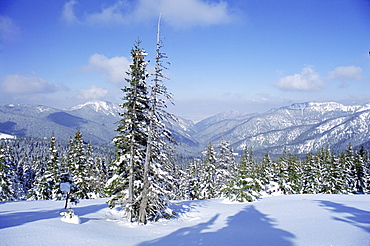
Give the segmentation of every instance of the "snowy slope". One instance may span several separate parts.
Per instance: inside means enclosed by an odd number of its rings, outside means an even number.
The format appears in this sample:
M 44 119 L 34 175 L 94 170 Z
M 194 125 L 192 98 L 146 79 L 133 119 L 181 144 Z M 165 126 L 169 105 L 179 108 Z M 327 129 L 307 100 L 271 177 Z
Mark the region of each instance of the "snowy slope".
M 291 195 L 287 196 L 269 197 L 253 203 L 229 204 L 219 199 L 213 200 L 185 201 L 177 203 L 178 218 L 168 221 L 161 221 L 144 226 L 115 220 L 116 214 L 107 208 L 105 199 L 89 200 L 84 200 L 74 209 L 76 214 L 81 217 L 81 224 L 71 224 L 62 222 L 59 213 L 63 211 L 64 201 L 33 201 L 11 202 L 0 204 L 0 231 L 1 245 L 142 245 L 281 245 L 370 245 L 370 196 L 366 195 Z
M 0 139 L 14 139 L 17 137 L 8 134 L 2 133 L 0 131 Z

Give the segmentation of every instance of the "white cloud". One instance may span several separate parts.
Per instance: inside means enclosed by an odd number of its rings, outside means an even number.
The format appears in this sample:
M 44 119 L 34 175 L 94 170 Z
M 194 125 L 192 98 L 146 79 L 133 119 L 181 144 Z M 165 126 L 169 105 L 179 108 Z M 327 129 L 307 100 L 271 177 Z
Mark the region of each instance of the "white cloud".
M 127 24 L 151 20 L 155 20 L 161 12 L 163 21 L 176 28 L 183 27 L 208 25 L 221 24 L 232 21 L 235 17 L 231 12 L 227 2 L 223 1 L 185 0 L 187 1 L 171 0 L 140 0 L 136 2 L 122 1 L 118 1 L 112 5 L 101 9 L 101 11 L 93 13 L 85 13 L 82 19 L 78 20 L 73 8 L 77 1 L 72 0 L 64 5 L 62 16 L 63 19 L 69 22 L 79 22 L 89 24 L 103 24 L 112 23 Z
M 80 91 L 80 95 L 79 93 L 78 98 L 85 99 L 99 99 L 104 97 L 108 94 L 108 90 L 101 88 L 95 86 L 95 85 L 91 85 L 89 89 L 81 89 Z
M 228 23 L 235 17 L 230 12 L 227 3 L 222 1 L 216 2 L 197 0 L 178 1 L 174 0 L 159 0 L 155 1 L 151 0 L 141 0 L 134 14 L 137 19 L 144 18 L 145 16 L 149 16 L 153 18 L 157 18 L 159 13 L 161 12 L 164 21 L 174 27 L 185 27 L 201 25 L 210 25 Z
M 324 88 L 326 86 L 325 85 L 319 74 L 315 72 L 313 68 L 311 66 L 307 66 L 302 69 L 302 70 L 300 74 L 296 74 L 284 77 L 277 81 L 275 84 L 276 87 L 282 90 L 291 91 L 318 91 Z
M 101 12 L 89 14 L 90 15 L 86 15 L 86 22 L 90 24 L 111 23 L 125 23 L 129 21 L 128 17 L 127 19 L 127 14 L 124 13 L 126 8 L 125 7 L 129 7 L 121 1 L 117 2 L 111 6 L 102 9 Z
M 63 6 L 62 17 L 62 19 L 68 22 L 69 23 L 78 23 L 79 21 L 75 14 L 74 9 L 74 5 L 75 5 L 78 3 L 74 0 L 72 0 L 68 2 Z
M 337 67 L 332 71 L 328 72 L 328 78 L 331 79 L 350 80 L 359 80 L 362 78 L 361 73 L 362 73 L 362 69 L 361 67 L 351 66 L 340 66 L 342 67 Z
M 6 16 L 0 16 L 0 41 L 13 41 L 19 34 L 19 27 L 14 23 L 12 19 Z
M 54 84 L 39 77 L 35 75 L 29 76 L 29 77 L 17 74 L 7 75 L 0 85 L 3 92 L 15 94 L 25 94 L 52 93 L 57 91 L 58 89 Z
M 106 77 L 107 77 L 108 81 L 115 83 L 119 83 L 123 82 L 126 77 L 126 71 L 128 71 L 130 63 L 132 63 L 125 57 L 116 57 L 108 58 L 105 56 L 101 54 L 93 54 L 89 59 L 89 63 L 88 65 L 81 68 L 81 70 L 85 72 L 89 72 L 94 71 L 103 73 Z

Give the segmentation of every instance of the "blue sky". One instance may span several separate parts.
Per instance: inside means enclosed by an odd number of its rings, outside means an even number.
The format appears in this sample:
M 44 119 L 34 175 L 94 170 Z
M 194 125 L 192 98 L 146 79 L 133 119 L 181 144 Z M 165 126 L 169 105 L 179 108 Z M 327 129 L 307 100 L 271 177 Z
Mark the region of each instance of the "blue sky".
M 235 110 L 246 113 L 263 112 L 272 108 L 307 101 L 334 101 L 347 104 L 370 102 L 370 2 L 363 0 L 313 0 L 307 1 L 293 0 L 271 1 L 263 0 L 229 1 L 181 0 L 124 0 L 96 1 L 82 0 L 60 1 L 34 0 L 2 0 L 0 4 L 0 104 L 19 103 L 41 104 L 58 108 L 65 108 L 96 99 L 120 103 L 123 95 L 120 89 L 125 85 L 124 78 L 130 62 L 130 51 L 136 40 L 141 39 L 143 48 L 148 52 L 148 60 L 154 60 L 158 15 L 162 13 L 161 33 L 164 39 L 163 51 L 167 53 L 171 64 L 167 75 L 171 78 L 166 83 L 169 90 L 174 96 L 175 107 L 170 107 L 170 111 L 181 117 L 196 121 L 226 110 Z

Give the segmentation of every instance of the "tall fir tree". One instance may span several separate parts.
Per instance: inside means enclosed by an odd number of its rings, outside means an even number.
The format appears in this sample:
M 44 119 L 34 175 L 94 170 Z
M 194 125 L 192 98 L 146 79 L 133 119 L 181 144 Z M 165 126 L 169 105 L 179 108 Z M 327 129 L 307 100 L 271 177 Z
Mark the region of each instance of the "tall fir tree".
M 319 174 L 318 165 L 316 164 L 315 157 L 312 153 L 308 153 L 310 154 L 307 154 L 305 160 L 303 161 L 302 176 L 302 184 L 303 186 L 302 191 L 303 193 L 314 194 L 318 193 L 320 184 L 319 181 Z
M 274 171 L 274 167 L 275 165 L 271 159 L 269 154 L 267 153 L 266 153 L 263 158 L 259 168 L 259 178 L 261 182 L 264 187 L 265 191 L 269 194 L 276 192 L 277 185 L 276 181 L 274 184 L 274 178 L 275 174 Z
M 193 158 L 195 159 L 189 161 L 186 171 L 186 183 L 183 187 L 187 189 L 185 192 L 186 196 L 184 197 L 185 199 L 189 198 L 191 200 L 195 200 L 200 199 L 200 189 L 199 185 L 200 179 L 200 175 L 202 164 L 202 160 Z
M 356 185 L 354 177 L 355 177 L 356 173 L 355 162 L 356 162 L 355 158 L 355 154 L 351 144 L 349 144 L 346 150 L 342 152 L 340 156 L 340 160 L 343 172 L 343 176 L 345 181 L 347 185 L 348 193 L 352 193 L 356 192 Z
M 52 199 L 57 198 L 61 199 L 59 189 L 60 174 L 59 171 L 59 155 L 55 145 L 56 141 L 54 134 L 53 134 L 50 139 L 49 153 L 46 157 L 44 162 L 38 162 L 38 171 L 35 178 L 35 185 L 30 195 L 30 198 L 36 200 L 48 200 Z
M 3 143 L 0 143 L 0 201 L 3 201 L 14 200 L 13 193 L 12 182 L 12 178 L 11 173 L 14 172 L 10 169 L 12 168 L 11 161 L 9 158 L 9 154 L 6 147 Z
M 59 200 L 63 198 L 60 195 L 59 182 L 60 184 L 60 174 L 61 176 L 60 169 L 60 161 L 59 152 L 56 147 L 56 139 L 54 133 L 53 133 L 50 139 L 49 156 L 48 154 L 47 163 L 47 168 L 52 174 L 52 181 L 51 183 L 53 184 L 52 191 L 53 195 L 51 196 Z
M 89 176 L 89 168 L 87 164 L 87 158 L 82 135 L 81 131 L 77 130 L 74 137 L 74 144 L 68 148 L 71 153 L 68 153 L 69 158 L 72 158 L 69 161 L 69 171 L 73 179 L 74 183 L 76 186 L 75 198 L 79 199 L 87 199 L 91 198 L 91 189 L 89 181 L 90 177 Z
M 101 159 L 99 158 L 95 159 L 93 155 L 93 148 L 90 142 L 88 142 L 86 149 L 86 165 L 87 169 L 86 171 L 88 174 L 86 178 L 87 184 L 90 190 L 89 197 L 92 198 L 98 198 L 102 196 L 103 196 L 104 191 L 103 193 L 104 174 L 102 171 L 101 163 Z
M 149 123 L 147 132 L 148 132 L 145 157 L 143 171 L 143 188 L 141 197 L 138 222 L 146 224 L 148 218 L 155 219 L 172 216 L 168 200 L 172 187 L 175 187 L 175 174 L 170 174 L 175 168 L 172 156 L 172 149 L 171 147 L 174 142 L 170 132 L 166 127 L 166 123 L 177 120 L 174 116 L 166 111 L 167 106 L 167 102 L 172 103 L 172 95 L 168 92 L 163 80 L 167 78 L 163 74 L 163 70 L 167 69 L 165 60 L 168 57 L 161 50 L 163 46 L 160 35 L 160 18 L 159 16 L 158 25 L 155 64 L 155 70 L 152 81 L 154 83 L 150 87 L 149 108 L 148 117 Z
M 367 175 L 366 164 L 364 160 L 362 155 L 358 152 L 356 151 L 354 159 L 354 177 L 353 175 L 354 188 L 353 192 L 357 194 L 363 194 L 368 191 L 367 190 L 366 184 L 367 182 Z
M 247 147 L 246 147 L 243 155 L 237 168 L 237 171 L 230 181 L 227 182 L 227 186 L 223 190 L 223 194 L 232 201 L 236 201 L 241 202 L 249 201 L 250 202 L 256 200 L 260 195 L 260 191 L 263 189 L 261 181 L 257 177 L 255 167 L 253 160 L 252 151 L 249 151 Z
M 149 126 L 148 112 L 150 108 L 146 80 L 148 76 L 146 70 L 147 62 L 145 61 L 146 51 L 140 47 L 140 41 L 139 40 L 131 51 L 131 55 L 133 62 L 130 66 L 130 70 L 127 72 L 128 78 L 125 80 L 129 83 L 122 90 L 124 94 L 124 103 L 120 105 L 123 110 L 120 114 L 121 119 L 116 130 L 118 133 L 113 140 L 116 147 L 116 159 L 111 166 L 113 176 L 107 183 L 107 190 L 112 198 L 108 201 L 109 207 L 123 206 L 128 220 L 132 222 L 138 219 L 141 192 L 143 185 L 143 165 L 146 153 L 148 124 Z
M 214 149 L 212 144 L 210 143 L 207 147 L 205 152 L 203 153 L 204 155 L 204 160 L 201 167 L 201 171 L 199 179 L 200 181 L 199 185 L 199 189 L 200 199 L 209 199 L 214 198 L 216 197 L 215 176 L 216 166 L 217 160 L 216 153 Z
M 217 160 L 215 172 L 215 184 L 216 196 L 222 196 L 222 190 L 226 187 L 226 183 L 230 181 L 232 177 L 233 173 L 234 175 L 236 171 L 236 164 L 233 151 L 231 147 L 229 142 L 222 140 L 219 145 L 218 157 Z

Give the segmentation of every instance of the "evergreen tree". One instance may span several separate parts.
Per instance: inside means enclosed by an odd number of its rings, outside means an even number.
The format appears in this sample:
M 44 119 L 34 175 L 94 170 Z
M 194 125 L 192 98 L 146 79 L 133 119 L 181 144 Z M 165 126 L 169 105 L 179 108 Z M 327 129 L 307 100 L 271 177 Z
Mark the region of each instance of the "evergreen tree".
M 298 158 L 290 153 L 288 155 L 288 165 L 287 170 L 289 179 L 288 180 L 289 185 L 291 188 L 291 193 L 293 194 L 297 194 L 301 193 L 302 189 L 302 182 L 301 178 L 302 174 L 301 164 L 299 158 Z
M 348 192 L 348 186 L 344 175 L 343 166 L 341 165 L 340 158 L 337 156 L 333 154 L 332 156 L 331 167 L 331 173 L 329 182 L 330 192 L 328 193 L 339 194 L 347 194 Z
M 172 187 L 176 187 L 175 178 L 176 173 L 169 174 L 176 169 L 172 157 L 172 149 L 170 144 L 175 142 L 170 132 L 166 127 L 165 123 L 176 120 L 174 116 L 166 111 L 168 101 L 172 102 L 172 95 L 168 93 L 167 89 L 163 81 L 164 78 L 163 71 L 166 67 L 163 60 L 167 58 L 166 54 L 161 51 L 162 46 L 163 47 L 160 36 L 160 19 L 159 17 L 157 36 L 155 73 L 152 80 L 154 84 L 150 87 L 149 108 L 149 113 L 148 117 L 149 121 L 144 165 L 143 172 L 143 188 L 141 198 L 138 221 L 146 225 L 148 217 L 154 219 L 171 216 L 173 215 L 169 207 L 168 196 L 170 196 Z
M 317 161 L 317 157 L 311 153 L 309 153 L 306 157 L 306 158 L 303 163 L 303 171 L 302 175 L 303 183 L 303 193 L 314 194 L 319 193 L 320 187 L 320 172 L 319 167 Z
M 186 184 L 187 189 L 186 193 L 190 200 L 195 200 L 200 199 L 200 189 L 199 185 L 200 179 L 200 173 L 202 165 L 202 161 L 199 159 L 192 159 L 188 164 L 186 172 L 187 174 L 186 178 L 187 184 L 187 186 Z M 187 198 L 186 196 L 185 199 Z
M 216 197 L 215 178 L 216 165 L 217 161 L 216 154 L 212 145 L 213 144 L 209 144 L 205 152 L 204 153 L 205 158 L 203 162 L 201 167 L 200 180 L 199 187 L 200 199 L 209 199 L 214 198 Z
M 76 199 L 90 199 L 91 189 L 89 181 L 90 179 L 89 174 L 90 176 L 89 168 L 87 164 L 87 159 L 83 142 L 82 133 L 78 130 L 75 134 L 74 140 L 74 144 L 69 148 L 72 153 L 69 153 L 70 162 L 69 171 L 73 179 L 76 186 L 77 191 L 75 193 Z
M 356 172 L 355 164 L 356 162 L 355 158 L 355 154 L 351 145 L 349 144 L 346 150 L 342 152 L 341 157 L 340 155 L 340 160 L 343 172 L 343 176 L 345 181 L 347 185 L 348 193 L 352 193 L 356 192 L 356 184 L 355 180 Z
M 60 180 L 60 171 L 59 154 L 56 148 L 56 140 L 54 134 L 53 134 L 50 139 L 49 153 L 46 157 L 44 162 L 38 162 L 38 171 L 35 178 L 35 185 L 31 192 L 29 196 L 31 199 L 40 200 L 61 199 L 60 194 L 59 186 Z
M 8 174 L 12 172 L 13 171 L 9 169 L 11 168 L 10 162 L 6 148 L 3 143 L 0 143 L 0 201 L 5 201 L 12 200 L 14 199 L 13 194 L 12 183 L 12 179 L 11 175 Z
M 358 152 L 358 153 L 361 157 L 364 163 L 364 167 L 365 171 L 364 176 L 365 176 L 364 193 L 369 193 L 370 191 L 370 159 L 369 152 L 366 150 L 365 150 L 363 146 L 361 146 Z
M 24 165 L 23 172 L 23 187 L 27 199 L 29 193 L 33 187 L 35 178 L 35 172 L 32 167 L 32 162 L 28 160 L 26 160 Z
M 222 190 L 224 189 L 227 182 L 230 181 L 233 171 L 235 174 L 235 167 L 236 165 L 232 149 L 230 145 L 227 141 L 222 140 L 219 145 L 219 149 L 215 173 L 215 189 L 217 193 L 216 196 L 221 196 L 222 194 Z
M 275 165 L 271 159 L 268 153 L 266 153 L 262 160 L 261 164 L 259 168 L 260 172 L 259 173 L 259 178 L 265 188 L 265 190 L 268 194 L 272 194 L 272 193 L 277 191 L 278 185 L 274 178 L 275 177 L 274 168 Z
M 276 172 L 278 176 L 278 180 L 277 181 L 279 185 L 279 189 L 285 194 L 289 194 L 293 193 L 293 189 L 291 186 L 291 184 L 289 178 L 289 173 L 288 171 L 289 163 L 288 155 L 285 148 L 282 154 L 279 158 L 279 160 L 277 164 L 276 165 Z
M 93 155 L 93 150 L 92 146 L 90 142 L 88 142 L 86 150 L 86 160 L 87 172 L 88 174 L 86 178 L 88 188 L 89 186 L 90 188 L 90 195 L 89 193 L 90 198 L 98 198 L 104 194 L 103 189 L 104 177 L 103 179 L 104 174 L 102 170 L 102 167 L 101 158 L 99 158 L 95 159 Z
M 250 202 L 256 200 L 260 196 L 259 192 L 263 189 L 261 181 L 257 179 L 256 171 L 253 166 L 253 161 L 252 152 L 249 152 L 247 147 L 245 150 L 240 162 L 237 168 L 237 172 L 235 176 L 228 182 L 226 187 L 223 190 L 223 194 L 228 198 L 233 201 L 237 201 L 242 202 L 248 201 Z
M 364 160 L 362 155 L 358 152 L 355 153 L 354 162 L 354 175 L 353 179 L 354 185 L 354 190 L 353 192 L 357 194 L 363 194 L 367 191 L 366 182 L 367 184 L 366 164 Z
M 147 76 L 146 67 L 147 63 L 144 59 L 147 54 L 140 46 L 140 40 L 135 45 L 131 52 L 133 62 L 130 66 L 127 79 L 128 85 L 123 88 L 124 96 L 124 103 L 120 105 L 124 111 L 120 115 L 120 119 L 117 130 L 118 134 L 114 139 L 114 143 L 116 147 L 116 160 L 112 163 L 111 167 L 113 175 L 107 184 L 107 190 L 112 197 L 108 202 L 110 207 L 120 206 L 124 206 L 128 221 L 133 221 L 138 219 L 138 215 L 140 203 L 140 198 L 143 185 L 143 166 L 146 152 L 148 127 L 149 123 L 148 116 L 149 105 L 148 92 L 146 82 Z
M 51 135 L 50 142 L 49 153 L 46 164 L 47 166 L 47 170 L 51 171 L 52 177 L 51 175 L 52 180 L 50 182 L 52 186 L 52 197 L 57 199 L 61 199 L 60 195 L 58 198 L 58 196 L 60 193 L 59 185 L 60 181 L 60 174 L 61 176 L 60 170 L 59 153 L 56 147 L 56 139 L 54 134 Z
M 42 164 L 44 163 L 39 163 L 38 171 L 36 175 L 35 185 L 33 190 L 31 194 L 31 199 L 36 200 L 49 200 L 53 198 L 53 188 L 55 185 L 52 172 L 48 169 L 47 165 Z

